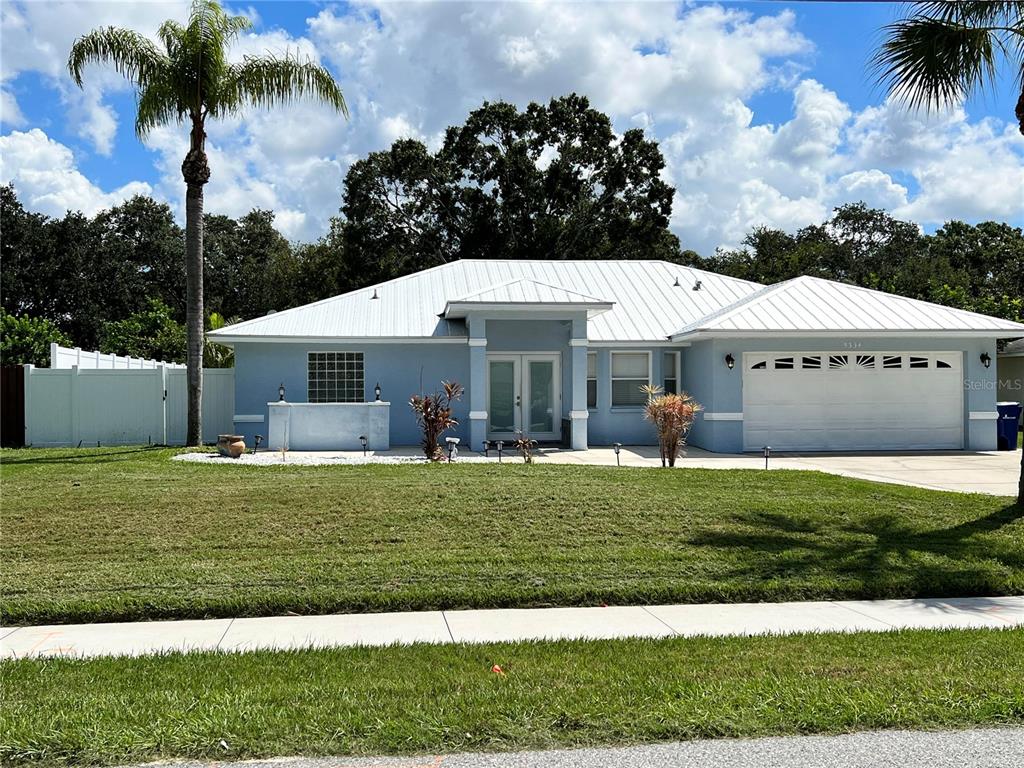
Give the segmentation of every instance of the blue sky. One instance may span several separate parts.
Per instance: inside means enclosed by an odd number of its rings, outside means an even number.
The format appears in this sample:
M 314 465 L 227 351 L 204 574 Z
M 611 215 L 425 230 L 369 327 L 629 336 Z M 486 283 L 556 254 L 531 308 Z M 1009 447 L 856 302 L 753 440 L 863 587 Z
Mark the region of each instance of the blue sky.
M 256 23 L 235 54 L 294 50 L 318 59 L 335 73 L 353 109 L 349 123 L 310 105 L 254 114 L 209 131 L 214 179 L 208 190 L 208 209 L 238 216 L 255 206 L 277 210 L 279 227 L 292 239 L 315 239 L 339 208 L 343 175 L 352 161 L 405 135 L 436 145 L 441 132 L 485 99 L 505 98 L 521 105 L 576 90 L 610 115 L 619 130 L 639 125 L 660 141 L 668 163 L 665 176 L 678 189 L 672 226 L 686 246 L 705 252 L 736 243 L 750 227 L 763 224 L 790 229 L 823 219 L 833 206 L 859 198 L 932 229 L 948 218 L 1024 221 L 1024 143 L 1010 120 L 1015 99 L 1010 76 L 982 97 L 939 115 L 912 114 L 887 101 L 871 78 L 867 63 L 883 25 L 895 19 L 903 6 L 884 3 L 460 3 L 353 3 L 253 2 L 229 6 Z M 165 17 L 183 18 L 188 6 L 181 2 L 121 3 L 6 2 L 2 7 L 0 150 L 3 182 L 13 180 L 27 206 L 54 216 L 70 206 L 90 213 L 139 192 L 165 200 L 181 215 L 183 191 L 178 170 L 186 135 L 178 126 L 162 129 L 140 144 L 133 132 L 133 93 L 114 73 L 96 67 L 87 72 L 84 92 L 70 84 L 62 65 L 74 35 L 99 24 L 119 24 L 151 33 Z

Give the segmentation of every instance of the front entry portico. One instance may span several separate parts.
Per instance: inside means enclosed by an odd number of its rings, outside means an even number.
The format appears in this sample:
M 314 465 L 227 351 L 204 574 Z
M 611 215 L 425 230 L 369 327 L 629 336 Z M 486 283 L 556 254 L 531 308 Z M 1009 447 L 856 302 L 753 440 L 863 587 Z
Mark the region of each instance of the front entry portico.
M 542 443 L 561 440 L 561 390 L 560 353 L 488 353 L 487 358 L 487 411 L 488 417 L 487 440 L 513 440 L 519 432 Z

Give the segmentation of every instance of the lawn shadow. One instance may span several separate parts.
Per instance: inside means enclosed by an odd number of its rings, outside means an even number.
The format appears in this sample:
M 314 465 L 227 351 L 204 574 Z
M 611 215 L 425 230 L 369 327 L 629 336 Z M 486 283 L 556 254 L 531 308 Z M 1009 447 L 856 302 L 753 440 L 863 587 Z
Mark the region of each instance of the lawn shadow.
M 902 594 L 906 596 L 941 594 L 949 597 L 986 593 L 1007 579 L 1006 570 L 1017 572 L 1024 570 L 1024 531 L 1018 544 L 1011 538 L 1000 541 L 974 539 L 976 535 L 993 533 L 1024 518 L 1024 505 L 1012 504 L 987 514 L 946 528 L 920 530 L 893 513 L 883 513 L 848 521 L 837 518 L 831 523 L 812 522 L 779 513 L 756 512 L 732 514 L 731 521 L 745 530 L 708 530 L 690 538 L 690 543 L 699 547 L 754 551 L 767 555 L 753 561 L 741 557 L 728 575 L 757 579 L 835 576 L 863 584 L 864 590 L 879 596 Z
M 67 453 L 55 453 L 49 452 L 45 455 L 21 458 L 9 458 L 0 453 L 0 466 L 9 465 L 58 464 L 79 462 L 96 463 L 106 463 L 125 460 L 134 454 L 145 453 L 162 450 L 168 446 L 154 446 L 144 446 L 121 450 L 111 450 L 101 453 L 84 451 L 93 451 L 97 449 L 85 448 L 69 448 Z

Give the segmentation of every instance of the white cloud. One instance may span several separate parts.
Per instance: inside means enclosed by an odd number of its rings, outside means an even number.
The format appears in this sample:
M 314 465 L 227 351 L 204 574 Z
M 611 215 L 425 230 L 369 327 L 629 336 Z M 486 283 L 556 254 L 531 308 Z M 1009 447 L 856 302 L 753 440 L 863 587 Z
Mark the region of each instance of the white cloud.
M 0 138 L 0 181 L 5 184 L 13 182 L 21 200 L 26 207 L 49 215 L 60 216 L 67 210 L 79 210 L 89 215 L 117 204 L 135 195 L 148 195 L 153 191 L 149 184 L 133 182 L 106 193 L 92 183 L 77 169 L 73 154 L 69 148 L 50 138 L 40 129 L 34 128 L 26 132 L 15 131 Z
M 4 84 L 0 83 L 0 123 L 13 128 L 19 128 L 25 126 L 26 120 L 21 111 L 15 96 Z

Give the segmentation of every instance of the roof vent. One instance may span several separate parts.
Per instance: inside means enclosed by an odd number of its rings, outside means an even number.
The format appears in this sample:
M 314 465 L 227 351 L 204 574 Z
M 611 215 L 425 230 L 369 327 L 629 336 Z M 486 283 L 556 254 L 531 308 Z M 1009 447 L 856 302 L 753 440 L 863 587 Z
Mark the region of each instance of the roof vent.
M 376 288 L 375 288 L 371 297 L 371 300 L 375 300 L 379 299 L 378 293 Z
M 266 315 L 269 315 L 267 316 L 278 313 L 276 309 L 271 309 L 266 312 Z
M 674 282 L 673 287 L 681 287 L 681 285 L 678 276 L 676 276 Z
M 701 290 L 702 285 L 702 281 L 701 280 L 697 280 L 694 284 L 692 290 L 697 291 Z

